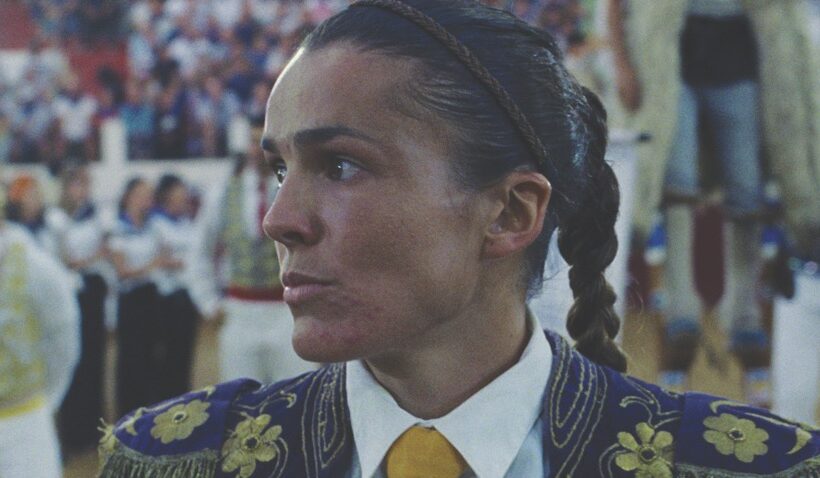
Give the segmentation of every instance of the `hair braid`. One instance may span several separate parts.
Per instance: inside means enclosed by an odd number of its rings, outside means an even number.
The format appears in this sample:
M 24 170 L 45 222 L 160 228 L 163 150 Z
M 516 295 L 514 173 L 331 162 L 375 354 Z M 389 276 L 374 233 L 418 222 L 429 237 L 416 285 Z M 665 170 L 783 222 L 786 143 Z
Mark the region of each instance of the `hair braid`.
M 583 92 L 587 104 L 582 107 L 581 115 L 587 127 L 590 141 L 587 159 L 590 177 L 587 193 L 575 213 L 560 222 L 558 243 L 561 254 L 571 266 L 569 273 L 571 287 L 575 300 L 567 318 L 567 328 L 579 351 L 592 360 L 623 372 L 627 369 L 626 357 L 613 340 L 620 327 L 620 320 L 613 307 L 617 296 L 603 273 L 616 255 L 618 243 L 614 228 L 619 208 L 619 192 L 617 180 L 612 169 L 604 160 L 607 138 L 606 113 L 598 98 L 584 87 Z

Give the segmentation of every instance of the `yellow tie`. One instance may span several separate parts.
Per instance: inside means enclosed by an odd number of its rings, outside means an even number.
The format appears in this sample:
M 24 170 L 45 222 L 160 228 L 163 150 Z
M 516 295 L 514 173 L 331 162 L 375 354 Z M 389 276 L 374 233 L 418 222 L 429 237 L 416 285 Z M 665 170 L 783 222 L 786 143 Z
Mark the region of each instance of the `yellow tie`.
M 425 428 L 420 426 L 413 426 L 403 433 L 393 444 L 387 454 L 386 460 L 387 478 L 459 478 L 468 466 L 460 454 L 441 433 L 434 429 Z

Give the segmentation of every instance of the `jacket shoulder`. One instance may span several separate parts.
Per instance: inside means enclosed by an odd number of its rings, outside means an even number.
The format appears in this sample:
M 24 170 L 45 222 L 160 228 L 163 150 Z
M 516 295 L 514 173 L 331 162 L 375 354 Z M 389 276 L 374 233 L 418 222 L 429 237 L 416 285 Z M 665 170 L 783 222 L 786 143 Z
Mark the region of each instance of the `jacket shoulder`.
M 551 466 L 555 467 L 553 476 L 600 476 L 606 478 L 662 477 L 706 478 L 801 477 L 820 478 L 820 434 L 817 429 L 781 418 L 766 411 L 716 397 L 697 393 L 675 393 L 591 362 L 558 337 L 547 333 L 554 350 L 553 368 L 544 403 L 545 438 Z
M 686 393 L 684 397 L 684 413 L 675 441 L 687 444 L 677 448 L 675 454 L 676 468 L 682 477 L 735 477 L 761 475 L 776 477 L 808 476 L 815 477 L 820 476 L 820 430 L 814 427 L 784 419 L 768 411 L 728 400 L 699 393 Z
M 141 407 L 125 415 L 114 426 L 105 426 L 99 448 L 102 477 L 137 476 L 170 476 L 173 471 L 179 469 L 190 470 L 192 476 L 212 476 L 208 470 L 214 469 L 222 442 L 228 413 L 237 397 L 259 388 L 259 384 L 255 381 L 243 379 L 208 387 L 146 407 Z
M 122 418 L 116 425 L 107 427 L 100 443 L 101 477 L 142 476 L 175 476 L 234 477 L 238 472 L 243 476 L 316 476 L 303 470 L 333 462 L 333 458 L 342 456 L 341 449 L 352 443 L 348 436 L 347 408 L 344 404 L 344 365 L 335 365 L 267 386 L 251 380 L 237 380 L 195 391 L 150 407 L 139 408 Z M 254 453 L 248 454 L 248 444 L 253 444 Z

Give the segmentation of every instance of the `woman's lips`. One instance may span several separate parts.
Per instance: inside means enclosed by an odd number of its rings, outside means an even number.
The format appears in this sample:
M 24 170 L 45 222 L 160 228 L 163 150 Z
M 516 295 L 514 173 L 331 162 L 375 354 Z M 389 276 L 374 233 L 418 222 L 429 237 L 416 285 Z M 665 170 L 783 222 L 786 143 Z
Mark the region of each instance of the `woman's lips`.
M 296 305 L 307 302 L 323 292 L 330 286 L 330 282 L 306 274 L 294 272 L 283 273 L 282 281 L 284 288 L 284 293 L 283 297 L 284 301 L 290 305 Z
M 286 286 L 284 289 L 283 300 L 290 305 L 298 305 L 309 301 L 314 298 L 328 288 L 329 284 L 315 283 L 307 283 L 296 286 Z

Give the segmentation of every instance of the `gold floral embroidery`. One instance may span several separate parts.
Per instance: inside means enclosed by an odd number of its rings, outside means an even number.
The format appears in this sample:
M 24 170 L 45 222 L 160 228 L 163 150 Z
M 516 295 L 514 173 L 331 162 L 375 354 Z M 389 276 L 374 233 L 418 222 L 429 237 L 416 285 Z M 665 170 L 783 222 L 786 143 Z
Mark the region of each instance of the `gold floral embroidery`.
M 617 435 L 619 444 L 629 451 L 618 455 L 615 460 L 618 467 L 625 471 L 635 471 L 635 478 L 672 478 L 673 444 L 673 437 L 669 432 L 665 431 L 656 432 L 652 427 L 645 422 L 641 422 L 635 427 L 639 442 L 629 432 L 621 432 Z
M 222 471 L 229 473 L 239 469 L 238 478 L 248 478 L 255 472 L 257 462 L 269 462 L 277 456 L 278 452 L 275 442 L 281 435 L 282 427 L 278 425 L 267 428 L 271 419 L 271 415 L 263 414 L 256 418 L 250 417 L 242 421 L 224 444 L 222 451 L 223 460 Z
M 211 404 L 200 400 L 195 400 L 186 404 L 177 404 L 158 416 L 154 420 L 154 425 L 150 432 L 152 437 L 159 440 L 164 444 L 168 444 L 176 440 L 182 440 L 187 438 L 193 433 L 194 429 L 206 422 L 209 416 L 206 411 Z
M 764 430 L 755 426 L 753 421 L 746 419 L 742 419 L 727 413 L 722 413 L 719 417 L 715 416 L 707 417 L 703 423 L 707 429 L 703 435 L 705 440 L 714 445 L 718 452 L 724 455 L 734 455 L 740 462 L 751 463 L 756 455 L 765 455 L 768 451 L 768 446 L 764 443 L 769 437 L 768 433 Z
M 787 452 L 787 455 L 792 455 L 802 450 L 811 438 L 811 432 L 816 431 L 820 431 L 820 429 L 798 422 L 783 419 L 779 417 L 764 415 L 748 411 L 745 415 L 765 421 L 780 427 L 785 427 L 794 429 L 795 435 L 795 444 L 791 450 Z M 719 400 L 711 403 L 710 407 L 713 413 L 717 413 L 718 409 L 722 406 L 746 406 L 742 403 L 726 400 Z

